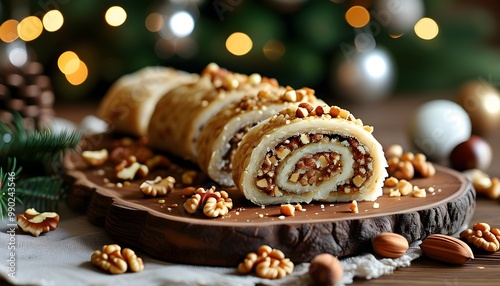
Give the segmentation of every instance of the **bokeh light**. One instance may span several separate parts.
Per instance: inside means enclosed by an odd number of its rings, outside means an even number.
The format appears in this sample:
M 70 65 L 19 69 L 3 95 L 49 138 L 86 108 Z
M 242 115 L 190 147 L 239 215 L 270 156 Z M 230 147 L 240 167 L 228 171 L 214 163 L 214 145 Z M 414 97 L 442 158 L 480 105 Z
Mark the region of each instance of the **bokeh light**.
M 65 74 L 66 78 L 70 84 L 75 85 L 79 85 L 83 83 L 87 79 L 88 75 L 88 69 L 86 64 L 82 61 L 80 61 L 78 65 L 78 69 L 74 72 L 70 74 Z
M 20 67 L 24 65 L 28 60 L 28 54 L 25 47 L 15 47 L 8 52 L 8 57 L 11 64 L 15 66 Z
M 145 25 L 148 31 L 152 32 L 156 32 L 160 31 L 164 24 L 163 16 L 159 13 L 153 12 L 155 13 L 150 13 L 147 17 L 145 21 Z
M 81 62 L 77 54 L 71 51 L 66 51 L 59 56 L 57 64 L 61 72 L 66 75 L 74 73 L 79 69 L 79 66 Z
M 23 40 L 24 41 L 30 41 L 34 40 L 40 36 L 43 30 L 43 26 L 42 22 L 38 17 L 34 16 L 29 16 L 21 20 L 21 21 L 17 27 L 17 31 L 19 35 L 19 38 Z
M 105 15 L 105 19 L 108 24 L 115 27 L 122 25 L 125 21 L 127 17 L 127 13 L 126 12 L 122 7 L 118 6 L 112 6 L 106 11 Z
M 54 32 L 60 29 L 62 26 L 64 22 L 64 18 L 62 14 L 59 10 L 52 10 L 47 12 L 44 16 L 42 20 L 44 28 L 49 32 Z
M 0 27 L 0 39 L 4 42 L 9 43 L 15 41 L 18 37 L 17 27 L 19 23 L 18 21 L 13 19 L 9 19 L 2 23 Z
M 432 19 L 430 18 L 424 17 L 417 22 L 414 27 L 414 30 L 417 36 L 425 40 L 431 40 L 435 38 L 439 33 L 439 27 L 437 23 Z
M 180 11 L 175 13 L 170 17 L 169 24 L 170 28 L 174 35 L 178 37 L 185 37 L 191 34 L 194 29 L 194 27 L 195 23 L 193 17 L 188 13 L 184 11 Z
M 383 56 L 376 52 L 375 53 L 369 54 L 364 63 L 363 63 L 366 73 L 371 77 L 375 79 L 381 78 L 386 75 L 389 68 L 386 60 Z
M 282 42 L 277 40 L 271 39 L 264 45 L 263 50 L 264 55 L 269 59 L 275 61 L 275 60 L 279 60 L 284 54 L 286 50 L 285 46 Z
M 394 39 L 397 39 L 403 36 L 403 34 L 389 34 L 390 37 Z
M 346 20 L 350 26 L 354 27 L 355 28 L 360 28 L 365 26 L 369 23 L 370 19 L 370 15 L 367 9 L 361 6 L 354 6 L 350 8 L 349 8 L 345 15 Z
M 355 36 L 354 43 L 358 51 L 370 51 L 375 49 L 376 47 L 376 41 L 372 34 L 371 33 L 367 33 L 361 32 L 363 33 L 359 33 Z
M 244 33 L 239 32 L 235 32 L 228 37 L 226 41 L 226 47 L 229 52 L 237 56 L 241 56 L 246 54 L 252 49 L 253 45 L 253 43 L 250 37 Z

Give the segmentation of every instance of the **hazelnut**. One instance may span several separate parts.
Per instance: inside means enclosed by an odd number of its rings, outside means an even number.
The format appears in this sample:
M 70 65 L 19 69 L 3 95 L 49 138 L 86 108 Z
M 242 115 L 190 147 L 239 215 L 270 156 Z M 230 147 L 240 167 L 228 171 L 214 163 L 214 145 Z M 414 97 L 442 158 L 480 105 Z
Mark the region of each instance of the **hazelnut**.
M 338 259 L 338 258 L 328 253 L 323 253 L 316 256 L 311 260 L 309 268 L 309 275 L 315 285 L 334 285 L 338 283 L 342 279 L 343 275 L 343 268 Z

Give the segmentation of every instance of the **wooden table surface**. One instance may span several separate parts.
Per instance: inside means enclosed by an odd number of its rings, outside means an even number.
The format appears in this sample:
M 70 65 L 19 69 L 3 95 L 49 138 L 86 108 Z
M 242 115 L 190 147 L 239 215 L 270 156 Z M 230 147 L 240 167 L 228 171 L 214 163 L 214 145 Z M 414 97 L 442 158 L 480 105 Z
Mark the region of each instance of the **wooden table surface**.
M 492 254 L 476 255 L 476 259 L 462 266 L 454 266 L 432 261 L 423 257 L 413 262 L 410 267 L 399 269 L 392 274 L 368 281 L 362 280 L 356 280 L 354 285 L 480 285 L 500 285 L 500 252 Z M 386 101 L 368 105 L 352 104 L 337 104 L 348 109 L 357 117 L 362 118 L 364 123 L 375 126 L 374 136 L 385 146 L 393 144 L 401 144 L 405 150 L 411 150 L 406 133 L 406 124 L 416 108 L 422 103 L 437 98 L 445 98 L 452 99 L 452 97 L 440 95 L 416 95 L 392 97 Z M 478 196 L 475 213 L 471 221 L 471 225 L 477 222 L 485 222 L 494 227 L 500 227 L 500 202 Z M 56 107 L 56 115 L 61 118 L 65 118 L 78 123 L 85 116 L 94 113 L 97 104 L 88 103 L 86 104 L 61 104 Z M 487 172 L 490 176 L 500 177 L 500 134 L 500 130 L 486 138 L 492 146 L 494 158 L 491 165 Z

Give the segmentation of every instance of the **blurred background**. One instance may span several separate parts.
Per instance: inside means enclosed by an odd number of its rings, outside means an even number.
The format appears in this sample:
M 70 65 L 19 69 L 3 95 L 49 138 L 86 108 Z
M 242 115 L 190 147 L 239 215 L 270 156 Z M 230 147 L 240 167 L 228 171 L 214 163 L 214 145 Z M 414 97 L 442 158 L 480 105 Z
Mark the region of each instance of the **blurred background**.
M 498 1 L 490 0 L 465 1 L 461 0 L 270 0 L 264 1 L 218 0 L 105 1 L 97 0 L 2 0 L 0 8 L 0 61 L 3 76 L 13 72 L 13 67 L 21 68 L 30 62 L 39 62 L 44 69 L 36 71 L 48 76 L 52 83 L 56 101 L 80 101 L 99 100 L 116 78 L 146 66 L 167 66 L 198 73 L 211 61 L 230 70 L 243 73 L 257 73 L 278 79 L 281 84 L 299 88 L 304 86 L 313 87 L 322 98 L 364 101 L 377 100 L 391 96 L 409 96 L 416 93 L 454 90 L 470 79 L 486 81 L 494 85 L 500 81 L 500 42 Z

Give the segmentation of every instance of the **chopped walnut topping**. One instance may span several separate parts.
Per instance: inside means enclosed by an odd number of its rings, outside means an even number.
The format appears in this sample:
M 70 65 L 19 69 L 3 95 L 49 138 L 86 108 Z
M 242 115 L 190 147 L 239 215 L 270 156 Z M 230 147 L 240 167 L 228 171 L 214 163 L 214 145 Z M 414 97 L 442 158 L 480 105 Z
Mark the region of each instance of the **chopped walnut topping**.
M 356 200 L 354 200 L 350 203 L 349 208 L 349 210 L 354 213 L 358 213 L 359 211 L 358 204 Z
M 280 213 L 285 216 L 294 216 L 295 214 L 295 207 L 290 204 L 280 205 Z
M 403 180 L 399 180 L 397 184 L 397 188 L 401 194 L 401 195 L 405 196 L 411 194 L 413 190 L 413 187 L 411 183 L 406 180 L 402 179 Z
M 426 193 L 425 189 L 417 187 L 418 186 L 414 186 L 414 188 L 412 192 L 411 191 L 412 196 L 422 198 L 426 197 Z
M 399 180 L 396 178 L 391 176 L 391 177 L 386 178 L 386 180 L 384 182 L 384 186 L 387 187 L 396 187 Z
M 389 195 L 391 197 L 400 197 L 401 195 L 400 191 L 397 189 L 391 189 Z

